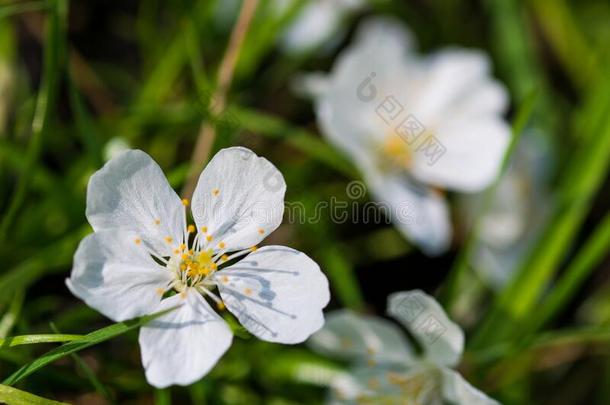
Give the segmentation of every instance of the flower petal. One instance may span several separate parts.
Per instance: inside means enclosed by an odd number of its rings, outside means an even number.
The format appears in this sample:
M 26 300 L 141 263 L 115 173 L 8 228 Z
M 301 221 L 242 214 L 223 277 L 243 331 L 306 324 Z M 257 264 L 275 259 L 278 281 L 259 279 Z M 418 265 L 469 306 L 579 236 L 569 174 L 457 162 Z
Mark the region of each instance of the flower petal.
M 464 108 L 468 105 L 480 105 L 477 98 L 484 94 L 486 101 L 493 101 L 483 111 L 501 112 L 506 108 L 507 98 L 497 92 L 497 88 L 491 93 L 486 88 L 481 94 L 476 91 L 490 83 L 495 83 L 489 75 L 490 63 L 487 55 L 479 51 L 460 48 L 449 48 L 434 53 L 424 59 L 422 68 L 426 73 L 421 79 L 421 88 L 412 104 L 413 109 L 412 113 L 429 129 L 443 120 L 455 111 L 468 112 L 476 112 L 475 110 Z
M 252 334 L 263 340 L 291 344 L 302 342 L 323 326 L 324 320 L 322 310 L 327 304 L 330 298 L 328 282 L 318 265 L 306 255 L 296 250 L 281 246 L 265 246 L 233 265 L 216 273 L 216 280 L 221 296 L 227 307 Z
M 479 118 L 475 120 L 467 117 L 445 121 L 437 127 L 434 137 L 429 137 L 418 146 L 414 155 L 414 164 L 412 170 L 414 177 L 423 182 L 441 187 L 464 192 L 475 192 L 486 188 L 497 176 L 506 150 L 510 140 L 510 129 L 507 123 L 500 118 L 488 116 Z
M 163 300 L 156 309 L 155 312 L 183 304 L 180 308 L 152 321 L 141 328 L 139 338 L 142 361 L 148 382 L 159 389 L 172 385 L 189 385 L 197 381 L 207 374 L 231 345 L 232 339 L 232 332 L 223 319 L 219 317 L 199 293 L 193 290 L 189 290 L 184 298 L 178 294 Z
M 181 242 L 185 228 L 185 211 L 180 199 L 170 186 L 161 169 L 149 155 L 139 150 L 127 150 L 108 162 L 92 176 L 88 184 L 86 217 L 95 231 L 108 230 L 126 230 L 136 232 L 146 245 L 160 255 L 169 256 L 171 252 L 171 245 L 164 240 L 168 237 L 177 244 Z
M 388 296 L 388 314 L 402 323 L 417 339 L 424 349 L 426 357 L 437 365 L 446 366 L 455 366 L 461 358 L 464 346 L 464 334 L 460 327 L 449 319 L 442 308 L 434 298 L 419 290 L 398 292 Z
M 199 229 L 205 228 L 215 241 L 223 241 L 229 250 L 243 249 L 257 244 L 280 225 L 283 215 L 286 184 L 282 175 L 269 161 L 242 147 L 231 147 L 218 152 L 201 174 L 192 200 L 192 210 L 195 221 Z
M 371 169 L 366 172 L 367 184 L 371 190 L 373 196 L 382 210 L 386 210 L 386 215 L 390 215 L 392 222 L 404 236 L 411 240 L 427 254 L 432 256 L 440 254 L 447 250 L 451 241 L 452 233 L 448 206 L 442 195 L 412 181 L 402 174 L 384 173 Z
M 134 232 L 118 231 L 101 231 L 86 236 L 81 242 L 74 256 L 74 263 L 70 278 L 65 282 L 72 293 L 106 316 L 115 321 L 121 321 L 148 314 L 162 300 L 157 289 L 166 287 L 173 277 L 169 271 L 156 263 L 142 244 L 136 243 L 138 237 Z
M 471 385 L 458 373 L 452 370 L 444 368 L 442 371 L 442 388 L 443 398 L 451 403 L 458 405 L 499 405 L 499 403 Z
M 370 316 L 359 315 L 349 310 L 338 310 L 327 314 L 324 327 L 313 335 L 308 341 L 312 348 L 328 356 L 350 361 L 368 361 L 377 364 L 387 364 L 396 363 L 405 365 L 413 362 L 414 356 L 409 343 L 404 334 L 396 325 L 381 318 Z

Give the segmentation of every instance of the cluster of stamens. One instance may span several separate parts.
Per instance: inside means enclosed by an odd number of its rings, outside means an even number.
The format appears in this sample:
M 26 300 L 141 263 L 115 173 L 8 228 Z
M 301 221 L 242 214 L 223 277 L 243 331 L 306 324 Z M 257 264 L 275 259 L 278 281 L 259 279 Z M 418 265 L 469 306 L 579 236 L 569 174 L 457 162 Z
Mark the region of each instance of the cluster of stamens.
M 219 297 L 211 291 L 215 288 L 217 283 L 229 284 L 229 277 L 225 276 L 217 278 L 213 276 L 224 263 L 245 255 L 256 250 L 256 246 L 245 249 L 231 251 L 229 246 L 222 241 L 216 242 L 214 236 L 208 232 L 208 227 L 202 226 L 199 230 L 192 224 L 187 227 L 182 243 L 177 244 L 171 236 L 164 237 L 164 241 L 172 248 L 172 255 L 168 257 L 151 252 L 149 253 L 174 274 L 174 280 L 164 288 L 158 288 L 157 293 L 162 296 L 172 289 L 185 298 L 187 289 L 192 288 L 214 300 L 220 309 L 224 309 L 224 305 Z M 189 201 L 185 199 L 181 201 L 185 207 L 189 206 Z M 142 245 L 142 240 L 138 238 L 134 240 L 137 245 Z M 155 219 L 154 224 L 158 226 L 162 223 L 160 219 Z M 212 195 L 217 196 L 220 192 L 215 188 Z M 263 235 L 265 230 L 259 228 L 258 232 Z M 250 295 L 245 290 L 244 294 Z

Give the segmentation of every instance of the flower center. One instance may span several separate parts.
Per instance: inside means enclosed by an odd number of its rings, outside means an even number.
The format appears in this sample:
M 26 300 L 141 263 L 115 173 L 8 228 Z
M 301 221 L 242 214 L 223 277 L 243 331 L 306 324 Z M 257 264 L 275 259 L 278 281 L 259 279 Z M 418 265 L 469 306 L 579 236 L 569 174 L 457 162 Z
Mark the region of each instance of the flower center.
M 402 138 L 398 135 L 393 133 L 386 137 L 380 146 L 380 159 L 382 166 L 388 169 L 407 169 L 411 166 L 412 160 L 412 151 L 410 145 Z

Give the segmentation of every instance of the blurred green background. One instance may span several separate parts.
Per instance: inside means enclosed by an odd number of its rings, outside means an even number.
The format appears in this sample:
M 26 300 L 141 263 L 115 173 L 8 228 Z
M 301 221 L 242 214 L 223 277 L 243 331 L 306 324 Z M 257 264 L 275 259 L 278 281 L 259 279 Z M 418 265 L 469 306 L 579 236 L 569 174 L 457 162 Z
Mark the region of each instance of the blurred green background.
M 468 350 L 460 370 L 476 386 L 506 404 L 606 404 L 610 402 L 610 263 L 608 256 L 610 241 L 609 193 L 607 169 L 610 158 L 610 2 L 602 0 L 494 0 L 463 2 L 452 0 L 370 1 L 362 8 L 342 17 L 340 28 L 322 45 L 299 52 L 288 52 L 281 40 L 308 2 L 294 1 L 279 11 L 275 0 L 261 0 L 238 59 L 227 101 L 228 107 L 219 118 L 209 109 L 219 69 L 241 1 L 45 1 L 0 1 L 0 337 L 60 332 L 85 334 L 112 323 L 71 295 L 64 285 L 77 244 L 90 229 L 85 220 L 85 188 L 90 175 L 118 148 L 131 147 L 147 151 L 162 167 L 176 190 L 184 186 L 201 124 L 215 123 L 217 134 L 212 151 L 231 145 L 245 145 L 274 163 L 285 176 L 288 187 L 286 199 L 312 208 L 316 202 L 346 197 L 346 184 L 360 178 L 354 166 L 320 137 L 311 103 L 295 95 L 294 84 L 299 74 L 316 70 L 329 71 L 337 54 L 348 45 L 359 22 L 370 15 L 393 15 L 412 29 L 424 53 L 450 44 L 483 49 L 493 59 L 494 75 L 507 85 L 512 100 L 509 118 L 517 130 L 538 131 L 551 146 L 554 163 L 548 186 L 556 203 L 548 209 L 549 221 L 521 259 L 512 281 L 499 291 L 490 288 L 474 275 L 468 259 L 478 242 L 467 223 L 455 214 L 456 238 L 449 254 L 430 259 L 408 244 L 392 226 L 378 224 L 336 224 L 323 216 L 319 223 L 284 224 L 266 243 L 278 242 L 304 251 L 319 262 L 329 278 L 333 297 L 329 308 L 350 308 L 383 315 L 387 294 L 416 287 L 438 295 L 467 331 Z M 213 372 L 191 387 L 156 391 L 146 383 L 139 356 L 136 331 L 132 331 L 59 360 L 23 379 L 16 387 L 38 395 L 77 404 L 129 403 L 291 404 L 320 403 L 325 397 L 324 372 L 342 366 L 310 352 L 305 346 L 290 347 L 257 341 L 243 330 Z M 4 378 L 53 347 L 49 344 L 8 347 L 0 343 L 0 378 Z

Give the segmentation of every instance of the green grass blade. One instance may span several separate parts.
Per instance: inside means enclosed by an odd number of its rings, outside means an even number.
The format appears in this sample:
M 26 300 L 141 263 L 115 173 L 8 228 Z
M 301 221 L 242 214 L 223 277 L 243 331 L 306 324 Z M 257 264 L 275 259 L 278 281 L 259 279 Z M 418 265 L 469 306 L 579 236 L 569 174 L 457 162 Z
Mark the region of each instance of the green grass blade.
M 69 342 L 83 338 L 84 335 L 62 334 L 38 334 L 36 335 L 22 335 L 4 338 L 5 339 L 0 339 L 0 349 L 22 345 L 46 343 L 58 343 Z
M 73 359 L 77 366 L 89 381 L 98 394 L 104 398 L 109 404 L 113 404 L 115 402 L 112 397 L 110 393 L 97 377 L 95 373 L 79 355 L 75 353 L 71 353 L 70 355 L 72 359 Z M 59 333 L 59 331 L 53 323 L 51 323 L 51 327 L 55 333 Z
M 532 316 L 532 321 L 526 329 L 531 333 L 538 329 L 553 318 L 557 313 L 565 307 L 569 300 L 580 287 L 596 266 L 610 251 L 610 214 L 606 214 L 603 220 L 598 226 L 582 247 L 548 295 Z
M 15 2 L 10 4 L 6 4 L 0 5 L 0 19 L 6 18 L 18 14 L 35 11 L 39 11 L 48 8 L 48 1 L 28 1 L 24 2 Z
M 26 164 L 28 168 L 34 166 L 40 154 L 44 136 L 48 129 L 50 119 L 54 116 L 53 112 L 57 95 L 63 57 L 68 5 L 66 0 L 53 0 L 48 22 L 44 55 L 44 71 L 42 83 L 38 96 L 32 124 L 32 133 L 28 148 Z M 10 204 L 0 223 L 0 240 L 4 239 L 20 208 L 25 199 L 31 177 L 27 169 L 20 176 Z
M 77 340 L 72 341 L 48 352 L 40 357 L 25 365 L 5 379 L 3 383 L 7 385 L 12 385 L 45 366 L 59 359 L 84 349 L 121 335 L 138 327 L 177 308 L 176 307 L 153 314 L 141 317 L 133 320 L 117 323 L 90 333 Z
M 12 405 L 69 405 L 69 404 L 52 400 L 46 399 L 24 391 L 8 386 L 0 384 L 0 403 Z

